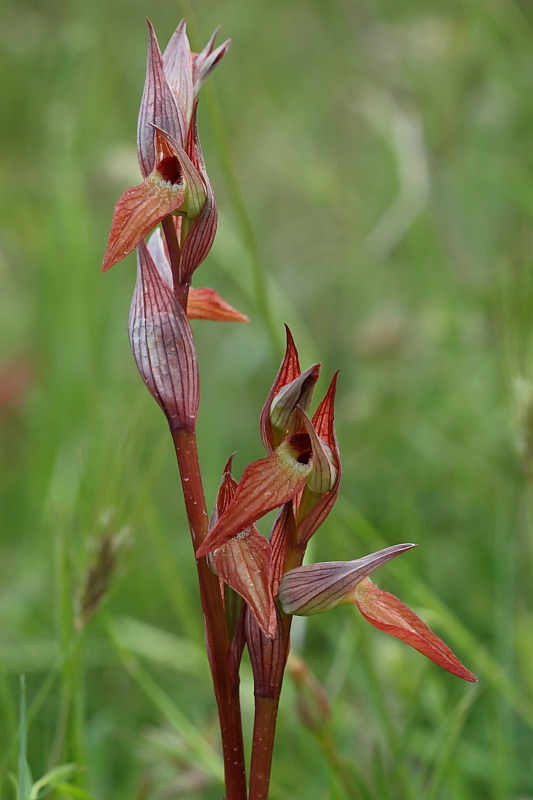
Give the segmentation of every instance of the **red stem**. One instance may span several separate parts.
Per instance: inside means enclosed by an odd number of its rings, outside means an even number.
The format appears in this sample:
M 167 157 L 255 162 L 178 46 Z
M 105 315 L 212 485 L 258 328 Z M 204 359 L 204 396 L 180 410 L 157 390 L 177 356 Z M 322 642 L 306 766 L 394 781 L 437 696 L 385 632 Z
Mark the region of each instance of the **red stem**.
M 263 682 L 255 680 L 255 708 L 252 753 L 250 772 L 249 800 L 267 800 L 269 789 L 278 709 L 285 667 L 290 646 L 290 629 L 292 621 L 292 616 L 283 616 L 279 623 L 278 635 L 280 639 L 280 648 L 275 659 L 278 666 L 270 675 L 270 682 L 268 686 L 258 686 Z
M 239 693 L 239 675 L 232 676 L 229 667 L 229 640 L 218 578 L 210 571 L 205 557 L 196 560 L 199 580 L 201 602 L 204 618 L 206 641 L 220 723 L 225 774 L 226 800 L 247 800 L 247 793 Z M 185 504 L 195 551 L 206 537 L 208 528 L 208 518 L 199 465 L 195 432 L 179 429 L 172 433 L 182 484 Z
M 262 675 L 254 675 L 255 712 L 250 777 L 249 800 L 267 800 L 269 788 L 278 709 L 285 668 L 290 648 L 290 632 L 293 616 L 283 615 L 278 621 L 277 635 L 280 639 L 278 648 L 269 645 L 263 634 L 258 634 L 264 639 L 261 649 L 268 664 L 263 663 Z M 306 549 L 298 546 L 295 539 L 289 538 L 286 545 L 284 572 L 301 565 Z M 265 676 L 269 677 L 265 684 Z
M 181 261 L 181 249 L 176 230 L 174 218 L 170 215 L 162 219 L 162 227 L 165 237 L 173 279 L 174 293 L 177 300 L 186 312 L 189 288 L 188 284 L 183 284 L 181 280 L 180 259 Z
M 223 603 L 218 579 L 209 569 L 206 558 L 196 559 L 207 651 L 220 723 L 224 765 L 226 800 L 247 800 L 246 774 L 245 767 L 239 692 L 239 680 L 238 671 L 230 669 L 230 645 Z M 172 434 L 182 485 L 185 505 L 195 552 L 208 534 L 208 517 L 199 464 L 195 432 L 177 428 Z M 181 284 L 180 267 L 181 250 L 173 217 L 167 216 L 162 222 L 173 277 L 174 293 L 177 300 L 186 312 L 189 286 Z

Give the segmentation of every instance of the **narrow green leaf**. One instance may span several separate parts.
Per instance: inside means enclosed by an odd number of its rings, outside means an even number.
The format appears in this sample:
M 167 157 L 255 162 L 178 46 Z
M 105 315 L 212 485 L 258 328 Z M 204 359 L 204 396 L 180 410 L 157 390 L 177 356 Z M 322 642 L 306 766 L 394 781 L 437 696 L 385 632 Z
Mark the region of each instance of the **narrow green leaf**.
M 198 764 L 214 779 L 221 783 L 223 782 L 223 768 L 222 759 L 203 735 L 190 721 L 180 709 L 133 655 L 120 641 L 120 635 L 116 633 L 113 623 L 109 621 L 107 626 L 110 638 L 124 666 L 130 675 L 160 711 L 177 730 L 189 747 Z
M 27 756 L 27 719 L 26 690 L 25 675 L 20 675 L 20 699 L 19 722 L 19 744 L 18 767 L 17 792 L 17 800 L 27 800 L 27 793 L 29 784 L 28 781 Z
M 61 783 L 56 787 L 61 796 L 65 800 L 71 800 L 72 797 L 75 800 L 98 800 L 94 795 L 83 789 L 74 785 L 66 783 Z
M 29 800 L 39 800 L 53 790 L 64 781 L 71 777 L 80 768 L 75 764 L 64 764 L 56 767 L 47 772 L 44 776 L 34 783 L 29 794 Z

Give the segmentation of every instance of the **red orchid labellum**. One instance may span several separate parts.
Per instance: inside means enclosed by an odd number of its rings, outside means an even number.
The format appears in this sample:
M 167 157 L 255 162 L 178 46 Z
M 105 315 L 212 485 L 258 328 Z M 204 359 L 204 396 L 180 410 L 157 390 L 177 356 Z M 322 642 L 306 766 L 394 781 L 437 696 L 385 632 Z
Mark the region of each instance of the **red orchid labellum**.
M 246 468 L 240 481 L 233 501 L 222 515 L 218 522 L 197 551 L 197 558 L 205 555 L 231 539 L 268 512 L 289 501 L 303 486 L 311 470 L 311 444 L 307 434 L 296 434 L 282 444 L 268 457 L 255 462 Z
M 395 596 L 378 588 L 366 577 L 355 588 L 353 599 L 363 616 L 375 627 L 400 639 L 454 675 L 470 682 L 476 682 L 477 678 L 464 666 L 445 643 L 441 641 L 425 623 L 410 609 Z
M 169 154 L 162 157 L 152 172 L 147 176 L 142 184 L 126 190 L 115 207 L 107 248 L 101 271 L 105 271 L 129 254 L 159 222 L 183 205 L 185 198 L 185 184 L 179 160 L 165 145 L 161 147 Z

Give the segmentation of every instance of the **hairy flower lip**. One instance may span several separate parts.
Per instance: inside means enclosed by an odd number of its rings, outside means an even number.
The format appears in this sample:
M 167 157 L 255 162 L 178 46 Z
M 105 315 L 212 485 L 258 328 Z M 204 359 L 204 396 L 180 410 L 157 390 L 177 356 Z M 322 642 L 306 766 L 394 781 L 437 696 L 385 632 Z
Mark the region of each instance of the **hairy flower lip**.
M 183 177 L 179 160 L 176 156 L 166 156 L 158 163 L 156 170 L 161 176 L 162 179 L 173 185 L 183 185 Z
M 112 223 L 102 267 L 103 273 L 120 261 L 137 247 L 158 223 L 181 206 L 185 197 L 184 184 L 172 184 L 159 173 L 156 168 L 142 183 L 125 191 L 115 206 Z
M 299 432 L 291 436 L 282 443 L 278 448 L 278 452 L 285 458 L 295 460 L 297 464 L 307 467 L 311 460 L 313 455 L 311 438 L 307 432 Z
M 170 149 L 170 153 L 178 160 L 185 187 L 188 192 L 189 196 L 187 204 L 189 207 L 185 210 L 188 216 L 194 219 L 201 213 L 207 201 L 207 193 L 204 179 L 190 158 L 188 154 L 173 135 L 154 124 L 150 123 L 155 132 L 160 136 Z
M 272 510 L 291 500 L 302 488 L 311 468 L 311 463 L 302 463 L 297 460 L 298 456 L 307 453 L 305 442 L 293 437 L 296 441 L 291 444 L 284 443 L 275 451 L 265 458 L 252 463 L 245 469 L 232 502 L 196 552 L 198 559 L 220 546 Z

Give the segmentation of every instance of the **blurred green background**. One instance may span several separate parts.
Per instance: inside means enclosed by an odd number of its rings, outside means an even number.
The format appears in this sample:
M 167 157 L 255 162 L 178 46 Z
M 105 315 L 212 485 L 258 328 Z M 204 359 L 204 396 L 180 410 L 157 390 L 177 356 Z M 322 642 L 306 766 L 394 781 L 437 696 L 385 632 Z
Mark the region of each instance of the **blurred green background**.
M 144 80 L 147 15 L 164 46 L 182 15 L 187 17 L 193 49 L 199 50 L 218 23 L 234 44 L 207 84 L 200 107 L 200 135 L 221 212 L 215 248 L 197 274 L 196 285 L 211 285 L 252 319 L 248 326 L 195 322 L 203 393 L 198 434 L 208 500 L 212 504 L 224 461 L 236 449 L 236 474 L 262 454 L 257 419 L 282 351 L 284 321 L 292 326 L 305 365 L 322 360 L 321 394 L 333 370 L 342 368 L 336 420 L 345 473 L 337 507 L 313 541 L 313 560 L 354 558 L 389 544 L 412 540 L 421 546 L 381 570 L 376 581 L 414 607 L 480 679 L 478 686 L 465 685 L 404 645 L 371 628 L 351 606 L 295 627 L 294 646 L 326 688 L 332 717 L 320 736 L 306 729 L 298 714 L 294 685 L 286 678 L 273 773 L 272 800 L 480 800 L 524 800 L 533 797 L 533 621 L 531 581 L 533 444 L 533 191 L 533 6 L 521 0 L 423 2 L 382 0 L 198 0 L 194 3 L 138 0 L 1 0 L 0 191 L 0 734 L 1 798 L 16 797 L 9 775 L 18 769 L 19 673 L 26 674 L 28 706 L 27 749 L 34 781 L 56 766 L 74 762 L 85 769 L 57 776 L 75 788 L 55 791 L 54 797 L 111 800 L 221 798 L 217 724 L 205 660 L 195 574 L 172 449 L 163 417 L 137 375 L 127 340 L 126 321 L 134 280 L 133 255 L 104 276 L 99 273 L 113 207 L 124 188 L 140 181 L 135 152 L 136 117 Z M 81 635 L 74 630 L 77 606 L 104 535 L 120 538 L 120 550 L 106 600 Z M 252 721 L 251 678 L 248 664 L 243 667 L 243 705 L 248 730 Z

